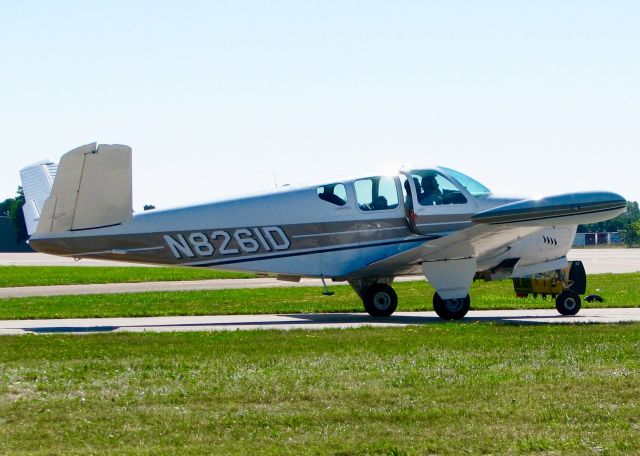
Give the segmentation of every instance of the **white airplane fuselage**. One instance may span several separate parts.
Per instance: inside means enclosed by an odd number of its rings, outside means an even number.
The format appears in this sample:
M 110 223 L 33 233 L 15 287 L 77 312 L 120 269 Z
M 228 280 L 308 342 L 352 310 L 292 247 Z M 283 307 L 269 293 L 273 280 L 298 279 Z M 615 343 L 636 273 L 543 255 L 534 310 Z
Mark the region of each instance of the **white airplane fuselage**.
M 217 268 L 228 270 L 261 272 L 308 277 L 348 278 L 351 271 L 363 269 L 377 261 L 406 251 L 416 246 L 472 226 L 471 215 L 521 199 L 515 198 L 472 198 L 462 207 L 431 207 L 424 209 L 416 222 L 421 234 L 412 233 L 407 222 L 404 204 L 399 204 L 396 208 L 380 211 L 361 211 L 356 203 L 351 182 L 346 181 L 347 205 L 337 206 L 318 199 L 317 186 L 282 190 L 273 193 L 168 210 L 155 210 L 134 214 L 130 221 L 115 226 L 35 236 L 30 241 L 31 246 L 42 252 L 79 258 L 99 258 L 119 261 Z M 546 227 L 512 243 L 511 249 L 519 250 L 529 264 L 561 257 L 570 249 L 575 233 L 576 225 L 555 227 Z M 481 270 L 492 268 L 503 260 L 499 252 L 491 252 L 477 259 Z M 413 267 L 408 271 L 391 274 L 415 273 L 421 269 Z M 556 240 L 547 242 L 544 237 Z
M 483 186 L 467 176 L 446 168 L 425 168 L 402 171 L 390 176 L 376 175 L 337 180 L 299 188 L 286 187 L 270 193 L 187 207 L 130 214 L 130 150 L 124 146 L 99 146 L 93 144 L 77 149 L 64 157 L 30 243 L 33 248 L 42 252 L 65 256 L 270 273 L 289 279 L 317 277 L 347 280 L 364 300 L 384 306 L 389 304 L 389 286 L 397 275 L 423 273 L 435 288 L 438 305 L 463 302 L 468 310 L 468 292 L 472 279 L 481 277 L 487 280 L 518 277 L 562 268 L 567 265 L 566 255 L 574 240 L 577 224 L 605 220 L 623 212 L 627 202 L 620 196 L 606 192 L 575 193 L 534 200 L 495 197 Z M 111 188 L 104 169 L 112 169 L 119 186 Z M 466 309 L 445 315 L 464 315 Z

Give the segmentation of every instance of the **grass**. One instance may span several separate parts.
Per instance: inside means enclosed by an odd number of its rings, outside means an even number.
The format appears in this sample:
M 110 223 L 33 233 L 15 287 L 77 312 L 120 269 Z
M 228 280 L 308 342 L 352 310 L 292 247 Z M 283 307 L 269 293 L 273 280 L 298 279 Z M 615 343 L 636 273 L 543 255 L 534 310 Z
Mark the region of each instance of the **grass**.
M 172 292 L 158 292 L 109 295 L 59 296 L 0 299 L 0 319 L 19 319 L 146 316 L 282 313 L 343 312 L 363 312 L 362 302 L 349 286 L 334 286 L 335 295 L 328 297 L 321 294 L 321 288 L 309 287 Z M 640 305 L 640 273 L 628 274 L 606 274 L 589 276 L 587 294 L 599 292 L 607 301 L 603 303 L 590 304 L 583 302 L 583 307 L 635 307 Z M 503 309 L 554 308 L 554 299 L 516 298 L 510 281 L 495 282 L 475 282 L 471 291 L 473 309 Z M 417 311 L 432 310 L 433 289 L 427 282 L 398 283 L 394 285 L 399 297 L 399 311 Z
M 34 286 L 85 284 L 135 282 L 196 280 L 230 278 L 246 278 L 255 277 L 254 274 L 219 271 L 210 269 L 170 267 L 89 267 L 63 266 L 0 266 L 0 287 L 11 287 Z
M 5 454 L 312 454 L 369 455 L 550 453 L 555 454 L 636 454 L 640 452 L 640 325 L 523 326 L 446 323 L 421 327 L 272 332 L 65 335 L 0 337 L 0 453 Z

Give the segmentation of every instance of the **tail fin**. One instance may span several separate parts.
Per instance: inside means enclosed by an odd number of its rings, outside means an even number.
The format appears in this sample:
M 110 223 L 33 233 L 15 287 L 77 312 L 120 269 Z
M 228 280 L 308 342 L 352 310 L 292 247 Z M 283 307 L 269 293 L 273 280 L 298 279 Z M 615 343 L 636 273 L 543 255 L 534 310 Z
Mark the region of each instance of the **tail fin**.
M 57 171 L 58 165 L 47 159 L 42 161 L 28 166 L 20 170 L 20 174 L 25 198 L 25 203 L 23 207 L 23 212 L 29 236 L 35 232 L 46 200 L 49 197 Z
M 35 231 L 37 235 L 55 232 L 81 230 L 116 225 L 129 220 L 132 216 L 131 153 L 131 147 L 119 145 L 99 145 L 92 143 L 75 149 L 65 154 L 60 160 L 50 194 L 43 206 L 34 205 L 38 208 L 39 218 Z M 23 184 L 27 201 L 27 182 L 23 174 Z M 28 171 L 33 167 L 28 167 L 22 171 Z

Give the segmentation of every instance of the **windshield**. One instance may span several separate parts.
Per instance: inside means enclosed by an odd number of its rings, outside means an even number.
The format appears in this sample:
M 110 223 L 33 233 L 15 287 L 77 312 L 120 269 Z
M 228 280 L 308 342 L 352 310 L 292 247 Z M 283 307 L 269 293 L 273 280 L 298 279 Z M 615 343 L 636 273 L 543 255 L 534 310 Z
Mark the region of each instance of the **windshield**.
M 445 171 L 452 177 L 458 181 L 472 196 L 479 198 L 486 197 L 492 192 L 486 187 L 477 181 L 464 174 L 446 167 L 440 167 Z

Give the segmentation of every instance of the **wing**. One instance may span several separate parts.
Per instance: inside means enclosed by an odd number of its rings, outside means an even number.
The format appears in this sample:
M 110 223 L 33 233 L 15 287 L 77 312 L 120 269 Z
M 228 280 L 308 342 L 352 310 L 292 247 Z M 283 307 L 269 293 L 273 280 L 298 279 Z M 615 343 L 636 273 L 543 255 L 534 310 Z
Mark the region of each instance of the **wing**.
M 552 196 L 542 199 L 526 200 L 497 207 L 474 215 L 471 219 L 473 226 L 452 233 L 436 240 L 429 240 L 418 246 L 404 252 L 373 263 L 353 274 L 361 277 L 370 276 L 387 276 L 422 273 L 422 263 L 467 258 L 480 259 L 490 257 L 500 257 L 516 242 L 548 227 L 573 225 L 596 222 L 610 219 L 624 212 L 626 208 L 626 200 L 619 195 L 607 192 L 591 192 Z
M 529 235 L 543 230 L 543 227 L 494 225 L 480 224 L 453 233 L 438 239 L 426 241 L 422 244 L 409 250 L 373 263 L 353 273 L 354 276 L 365 277 L 422 274 L 422 262 L 427 261 L 437 261 L 450 259 L 474 257 L 478 258 L 494 252 L 498 254 L 507 249 L 509 245 Z

